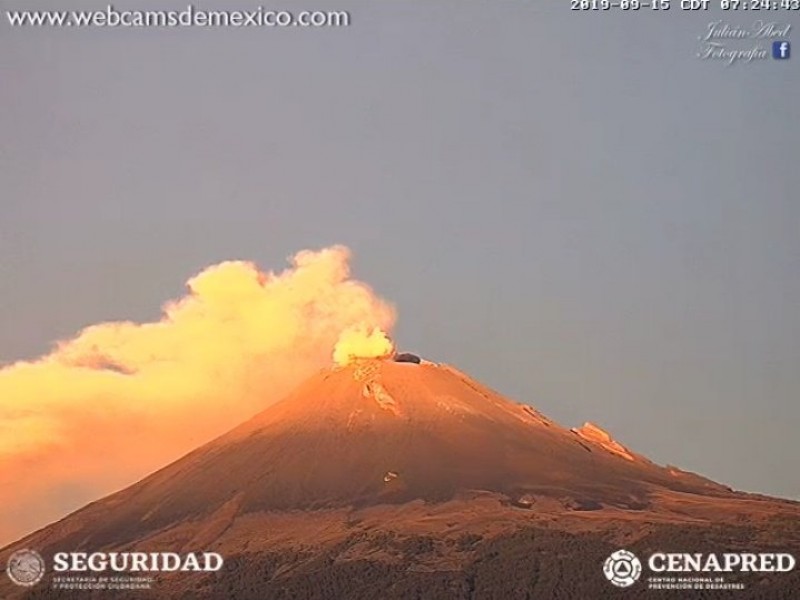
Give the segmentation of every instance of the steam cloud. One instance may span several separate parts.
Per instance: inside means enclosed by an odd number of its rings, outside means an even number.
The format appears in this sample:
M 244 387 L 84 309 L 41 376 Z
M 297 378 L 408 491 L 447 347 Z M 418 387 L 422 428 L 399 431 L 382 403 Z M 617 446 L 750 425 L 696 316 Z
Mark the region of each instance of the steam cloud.
M 370 331 L 363 327 L 343 331 L 334 349 L 333 356 L 334 362 L 340 365 L 345 365 L 359 358 L 382 358 L 394 354 L 394 345 L 385 332 L 380 329 L 375 328 Z
M 350 278 L 348 249 L 340 245 L 317 251 L 303 251 L 292 257 L 292 267 L 280 273 L 262 272 L 250 262 L 225 262 L 209 267 L 188 281 L 188 295 L 164 305 L 161 321 L 150 323 L 114 322 L 88 327 L 71 340 L 59 343 L 53 353 L 31 362 L 18 362 L 0 371 L 0 546 L 96 498 L 131 483 L 235 425 L 275 401 L 316 370 L 330 364 L 332 351 L 340 364 L 361 356 L 383 356 L 393 352 L 388 335 L 395 323 L 395 310 L 368 286 Z

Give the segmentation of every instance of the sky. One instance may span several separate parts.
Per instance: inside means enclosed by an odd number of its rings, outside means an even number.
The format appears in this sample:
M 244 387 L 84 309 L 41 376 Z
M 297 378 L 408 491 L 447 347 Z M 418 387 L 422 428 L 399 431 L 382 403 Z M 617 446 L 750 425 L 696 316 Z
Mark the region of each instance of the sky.
M 348 246 L 353 276 L 395 307 L 394 341 L 399 348 L 455 365 L 515 400 L 530 403 L 567 427 L 594 421 L 632 449 L 660 463 L 676 465 L 740 489 L 800 499 L 800 310 L 800 171 L 797 167 L 799 58 L 729 65 L 696 57 L 706 25 L 716 19 L 747 27 L 754 19 L 717 12 L 573 12 L 567 2 L 345 1 L 303 4 L 350 11 L 352 26 L 333 29 L 14 29 L 0 22 L 0 363 L 35 360 L 89 325 L 110 321 L 158 322 L 164 303 L 186 294 L 186 282 L 205 268 L 228 260 L 251 261 L 264 271 L 281 271 L 298 250 Z M 57 5 L 2 0 L 0 10 Z M 186 3 L 138 1 L 134 7 L 183 8 Z M 90 491 L 60 490 L 76 508 Z M 203 3 L 208 8 L 254 8 L 246 2 Z M 75 1 L 68 8 L 104 8 L 104 3 Z

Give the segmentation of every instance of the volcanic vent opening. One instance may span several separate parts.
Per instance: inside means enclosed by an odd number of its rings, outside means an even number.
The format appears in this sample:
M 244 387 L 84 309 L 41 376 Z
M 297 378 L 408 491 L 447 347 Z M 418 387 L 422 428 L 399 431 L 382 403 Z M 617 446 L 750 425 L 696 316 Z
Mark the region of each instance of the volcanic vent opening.
M 417 364 L 424 362 L 419 355 L 407 352 L 397 352 L 394 343 L 386 332 L 379 328 L 356 327 L 346 330 L 340 335 L 333 352 L 333 362 L 339 366 L 344 366 L 359 362 L 374 360 L 391 360 L 395 362 Z
M 394 355 L 394 345 L 387 333 L 377 327 L 370 329 L 362 326 L 344 331 L 340 336 L 334 348 L 333 355 L 334 363 L 340 366 L 344 366 L 365 359 L 385 359 Z

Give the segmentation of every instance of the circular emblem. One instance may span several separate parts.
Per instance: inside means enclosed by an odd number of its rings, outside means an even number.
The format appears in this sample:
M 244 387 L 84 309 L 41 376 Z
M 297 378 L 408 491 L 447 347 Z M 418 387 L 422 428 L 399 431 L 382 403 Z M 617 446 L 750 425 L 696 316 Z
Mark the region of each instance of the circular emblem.
M 603 571 L 607 579 L 616 586 L 621 587 L 627 587 L 635 583 L 640 577 L 642 570 L 642 566 L 639 560 L 633 553 L 626 550 L 618 550 L 611 554 L 606 560 L 604 564 Z
M 9 559 L 7 565 L 7 573 L 12 582 L 21 586 L 33 586 L 41 580 L 45 572 L 45 562 L 39 553 L 33 550 L 27 549 L 23 549 L 12 554 Z

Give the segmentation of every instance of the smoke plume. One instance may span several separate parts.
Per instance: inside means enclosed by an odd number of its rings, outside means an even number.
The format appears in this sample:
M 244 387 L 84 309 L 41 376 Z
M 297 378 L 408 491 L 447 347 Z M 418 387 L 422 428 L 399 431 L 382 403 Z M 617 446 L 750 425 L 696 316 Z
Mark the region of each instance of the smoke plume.
M 360 326 L 355 328 L 344 331 L 335 346 L 333 354 L 334 362 L 340 365 L 345 365 L 357 359 L 368 358 L 382 358 L 394 354 L 394 347 L 392 342 L 383 330 L 376 328 L 369 330 L 364 327 Z
M 306 377 L 330 363 L 333 349 L 339 362 L 354 356 L 373 356 L 391 353 L 391 343 L 385 335 L 394 326 L 395 309 L 365 284 L 350 278 L 348 248 L 336 246 L 317 251 L 302 251 L 291 259 L 292 266 L 280 273 L 262 272 L 252 262 L 225 262 L 209 267 L 188 281 L 187 295 L 164 306 L 162 319 L 154 323 L 113 322 L 88 327 L 71 340 L 60 342 L 52 353 L 35 361 L 15 363 L 0 371 L 0 546 L 94 499 L 130 483 L 228 429 L 277 400 Z

